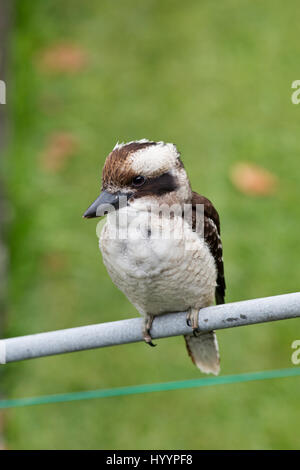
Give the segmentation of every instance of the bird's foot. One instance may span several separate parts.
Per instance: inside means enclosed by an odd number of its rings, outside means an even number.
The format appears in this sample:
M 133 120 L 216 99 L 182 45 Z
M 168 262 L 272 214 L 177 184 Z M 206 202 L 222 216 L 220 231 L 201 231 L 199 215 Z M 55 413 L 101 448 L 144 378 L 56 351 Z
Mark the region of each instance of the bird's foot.
M 149 346 L 154 347 L 157 345 L 152 342 L 152 338 L 150 332 L 152 325 L 154 317 L 153 315 L 146 315 L 144 320 L 143 335 L 144 340 Z
M 190 307 L 187 314 L 186 321 L 187 325 L 193 329 L 193 335 L 196 337 L 198 337 L 201 333 L 199 329 L 198 323 L 198 319 L 199 309 L 197 308 Z

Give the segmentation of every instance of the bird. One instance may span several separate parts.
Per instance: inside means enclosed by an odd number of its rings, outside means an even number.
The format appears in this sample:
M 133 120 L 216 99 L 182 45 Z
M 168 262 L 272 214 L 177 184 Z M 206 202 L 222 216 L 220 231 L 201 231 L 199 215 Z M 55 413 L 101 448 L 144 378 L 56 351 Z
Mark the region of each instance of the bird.
M 220 234 L 220 222 L 218 213 L 209 199 L 193 191 L 179 151 L 174 143 L 143 139 L 124 143 L 117 143 L 106 159 L 102 173 L 102 185 L 100 194 L 83 215 L 84 218 L 107 217 L 99 239 L 99 245 L 104 264 L 113 282 L 125 295 L 143 317 L 143 338 L 150 346 L 154 346 L 151 335 L 151 327 L 156 316 L 176 312 L 187 312 L 187 324 L 192 327 L 191 333 L 184 336 L 188 354 L 201 372 L 217 375 L 220 370 L 220 360 L 218 342 L 214 331 L 200 332 L 198 325 L 198 314 L 200 309 L 216 303 L 221 304 L 225 302 L 225 284 L 222 241 Z M 202 215 L 201 224 L 197 223 L 198 207 L 202 208 Z M 160 236 L 164 228 L 168 236 Z M 181 227 L 177 232 L 175 237 L 176 227 Z

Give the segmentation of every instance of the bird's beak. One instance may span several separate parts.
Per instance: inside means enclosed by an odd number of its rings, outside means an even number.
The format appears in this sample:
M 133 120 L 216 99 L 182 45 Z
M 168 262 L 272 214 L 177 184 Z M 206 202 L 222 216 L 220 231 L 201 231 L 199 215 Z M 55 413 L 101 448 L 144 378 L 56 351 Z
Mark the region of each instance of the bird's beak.
M 114 194 L 104 190 L 100 194 L 98 198 L 92 203 L 83 215 L 84 218 L 91 218 L 100 217 L 105 215 L 109 212 L 120 209 L 120 200 L 123 195 L 125 202 L 125 206 L 127 203 L 127 196 L 119 192 L 115 193 Z

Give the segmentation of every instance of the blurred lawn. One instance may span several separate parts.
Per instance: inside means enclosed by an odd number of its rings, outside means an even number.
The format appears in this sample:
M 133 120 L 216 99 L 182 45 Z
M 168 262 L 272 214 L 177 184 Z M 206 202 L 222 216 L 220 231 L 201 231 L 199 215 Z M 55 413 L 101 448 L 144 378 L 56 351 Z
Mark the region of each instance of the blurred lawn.
M 5 170 L 8 195 L 12 208 L 9 239 L 11 262 L 6 337 L 127 318 L 136 315 L 135 310 L 111 282 L 102 264 L 95 232 L 96 222 L 83 220 L 80 216 L 98 194 L 101 168 L 106 155 L 117 141 L 147 138 L 175 142 L 181 151 L 194 188 L 213 200 L 221 216 L 229 301 L 286 293 L 299 290 L 300 258 L 299 244 L 300 214 L 299 195 L 299 108 L 291 103 L 291 82 L 299 77 L 299 30 L 296 0 L 283 3 L 279 0 L 173 1 L 110 1 L 46 0 L 42 2 L 16 1 L 16 17 L 12 40 L 10 78 L 8 85 L 12 129 L 11 144 Z M 131 396 L 11 410 L 6 413 L 6 436 L 9 449 L 109 448 L 184 449 L 299 448 L 299 378 Z M 6 366 L 4 388 L 8 398 L 193 378 L 201 375 L 187 357 L 182 338 L 161 340 L 155 350 L 139 344 L 40 359 Z M 300 337 L 300 321 L 289 321 L 218 332 L 223 374 L 289 367 L 292 341 Z M 245 197 L 232 187 L 229 178 L 230 167 L 237 161 L 249 161 L 267 168 L 279 177 L 280 189 L 274 197 Z M 42 52 L 62 42 L 81 47 L 86 55 L 86 65 L 78 71 L 56 73 L 41 65 Z M 49 171 L 42 163 L 52 133 L 69 133 L 77 140 L 76 150 L 59 171 Z

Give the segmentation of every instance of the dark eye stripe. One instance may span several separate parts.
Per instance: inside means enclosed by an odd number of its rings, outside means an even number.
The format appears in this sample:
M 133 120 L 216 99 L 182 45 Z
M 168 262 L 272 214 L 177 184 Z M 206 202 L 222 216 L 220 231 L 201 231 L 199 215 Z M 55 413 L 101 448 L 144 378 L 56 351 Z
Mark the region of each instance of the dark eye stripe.
M 136 198 L 152 195 L 160 196 L 166 193 L 172 192 L 177 189 L 177 179 L 169 172 L 157 177 L 147 179 L 143 186 L 136 191 L 133 197 Z

